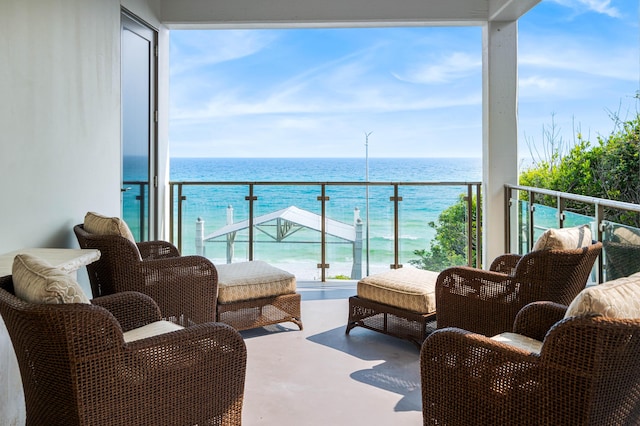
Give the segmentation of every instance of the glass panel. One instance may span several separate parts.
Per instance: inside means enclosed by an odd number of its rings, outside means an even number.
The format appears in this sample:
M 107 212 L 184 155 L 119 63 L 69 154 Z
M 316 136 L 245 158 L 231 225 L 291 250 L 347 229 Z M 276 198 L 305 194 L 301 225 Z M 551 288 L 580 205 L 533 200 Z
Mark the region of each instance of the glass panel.
M 640 238 L 640 228 L 613 222 L 606 222 L 604 227 L 603 240 L 604 272 L 606 281 L 613 280 L 622 277 L 628 276 L 640 271 Z M 628 215 L 632 215 L 630 211 Z
M 366 186 L 353 186 L 327 185 L 326 194 L 329 198 L 326 209 L 327 215 L 326 260 L 330 267 L 326 273 L 327 280 L 346 279 L 357 280 L 363 277 L 366 271 L 365 238 Z
M 316 198 L 321 195 L 320 185 L 255 185 L 253 194 L 258 197 L 254 205 L 254 260 L 262 260 L 296 275 L 299 280 L 321 280 L 321 273 L 317 267 L 321 260 L 321 202 Z
M 248 203 L 245 199 L 249 188 L 245 185 L 183 185 L 183 195 L 187 199 L 183 201 L 182 244 L 181 251 L 183 255 L 201 254 L 207 257 L 215 264 L 244 261 L 248 259 Z
M 517 234 L 518 244 L 517 251 L 514 252 L 518 254 L 526 254 L 529 250 L 528 230 L 530 225 L 529 220 L 528 212 L 530 203 L 526 200 L 518 200 L 518 212 L 517 216 L 518 220 L 518 236 Z
M 390 265 L 394 263 L 394 205 L 390 198 L 394 195 L 393 187 L 386 185 L 379 186 L 369 185 L 368 193 L 368 213 L 367 210 L 367 203 L 365 198 L 365 211 L 363 212 L 364 232 L 364 256 L 363 263 L 364 267 L 363 274 L 370 275 L 390 270 Z
M 440 271 L 448 267 L 467 264 L 467 222 L 469 214 L 467 210 L 467 203 L 463 199 L 467 193 L 466 186 L 439 186 L 401 186 L 400 191 L 402 198 L 400 205 L 399 230 L 400 240 L 400 263 L 413 265 L 427 270 Z
M 123 149 L 122 178 L 122 216 L 131 229 L 136 241 L 149 240 L 148 218 L 149 212 L 149 203 L 148 185 L 150 177 L 149 163 L 150 121 L 150 41 L 127 28 L 122 29 L 122 145 Z
M 533 235 L 533 244 L 548 228 L 558 228 L 558 211 L 556 208 L 550 207 L 540 204 L 534 204 L 533 221 L 534 226 Z

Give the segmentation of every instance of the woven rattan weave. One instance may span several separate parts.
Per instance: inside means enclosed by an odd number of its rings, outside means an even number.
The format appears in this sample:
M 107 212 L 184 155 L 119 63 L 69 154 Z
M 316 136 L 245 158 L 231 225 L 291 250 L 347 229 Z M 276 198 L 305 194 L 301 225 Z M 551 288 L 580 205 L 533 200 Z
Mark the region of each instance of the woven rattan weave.
M 246 368 L 246 346 L 238 332 L 225 324 L 215 323 L 200 324 L 169 333 L 124 344 L 123 332 L 161 319 L 160 310 L 152 299 L 140 293 L 124 292 L 94 299 L 91 304 L 33 304 L 24 302 L 13 295 L 12 276 L 0 277 L 0 311 L 14 347 L 23 383 L 27 425 L 196 425 L 240 425 Z
M 563 425 L 640 425 L 640 319 L 607 319 L 603 317 L 573 317 L 562 320 L 566 307 L 548 302 L 540 302 L 523 308 L 532 310 L 526 314 L 519 314 L 514 327 L 514 332 L 543 341 L 541 354 L 534 354 L 458 328 L 448 328 L 435 331 L 425 340 L 420 356 L 424 425 L 447 425 L 452 426 L 485 425 L 550 426 Z
M 285 322 L 294 322 L 302 331 L 303 327 L 301 320 L 301 295 L 296 293 L 277 296 L 261 298 L 249 300 L 233 302 L 224 304 L 219 303 L 217 309 L 218 321 L 228 324 L 238 330 L 245 330 Z
M 425 339 L 436 327 L 436 313 L 424 314 L 416 313 L 388 305 L 383 304 L 355 296 L 349 297 L 349 317 L 346 332 L 347 335 L 353 327 L 361 327 L 410 341 L 419 347 Z
M 81 248 L 91 248 L 100 250 L 101 258 L 87 266 L 93 297 L 97 297 L 124 291 L 137 291 L 152 297 L 160 307 L 163 317 L 184 325 L 216 321 L 217 272 L 212 262 L 201 256 L 181 256 L 176 247 L 166 241 L 156 241 L 133 243 L 124 237 L 109 235 L 97 235 L 85 231 L 83 225 L 75 225 L 74 230 Z
M 594 242 L 586 248 L 567 250 L 547 250 L 533 251 L 522 256 L 513 254 L 502 255 L 494 260 L 488 271 L 469 267 L 457 267 L 449 268 L 441 272 L 436 283 L 436 303 L 438 315 L 438 328 L 455 327 L 490 336 L 506 331 L 511 331 L 515 317 L 519 310 L 527 304 L 536 301 L 549 301 L 568 305 L 586 285 L 595 261 L 602 251 L 602 243 Z

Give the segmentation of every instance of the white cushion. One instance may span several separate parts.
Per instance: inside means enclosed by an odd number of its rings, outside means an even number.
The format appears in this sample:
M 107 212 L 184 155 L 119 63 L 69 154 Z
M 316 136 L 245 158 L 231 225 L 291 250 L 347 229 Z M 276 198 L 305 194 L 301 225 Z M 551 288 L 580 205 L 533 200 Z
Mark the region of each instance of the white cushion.
M 169 321 L 161 320 L 146 325 L 123 333 L 124 341 L 126 343 L 167 333 L 183 329 L 184 327 Z
M 532 353 L 539 354 L 542 348 L 543 342 L 537 340 L 526 336 L 510 332 L 505 332 L 492 337 L 491 339 L 499 342 L 508 344 L 515 347 L 528 351 Z
M 405 267 L 371 275 L 360 280 L 357 284 L 357 295 L 361 298 L 422 314 L 428 314 L 436 311 L 435 292 L 435 286 L 439 273 L 431 271 L 419 269 L 409 265 Z
M 217 301 L 222 304 L 268 297 L 272 297 L 296 293 L 296 280 L 295 275 L 271 265 L 263 261 L 249 261 L 229 264 L 217 264 L 216 268 L 218 276 L 218 294 Z
M 53 304 L 74 303 L 91 303 L 74 277 L 54 267 L 44 260 L 35 256 L 27 254 L 18 254 L 14 259 L 12 269 L 12 278 L 14 286 L 14 292 L 17 297 L 29 303 L 49 303 Z
M 112 235 L 121 236 L 131 241 L 135 244 L 135 240 L 127 224 L 121 219 L 117 217 L 109 217 L 93 212 L 89 212 L 85 215 L 84 222 L 84 228 L 87 232 L 99 235 Z
M 581 291 L 571 303 L 566 311 L 565 318 L 574 316 L 592 314 L 598 314 L 610 318 L 640 318 L 640 271 L 628 277 L 624 277 L 597 285 L 588 287 Z
M 533 251 L 544 250 L 566 250 L 586 247 L 592 244 L 592 235 L 590 227 L 586 225 L 576 227 L 556 229 L 549 229 L 540 236 L 532 248 Z

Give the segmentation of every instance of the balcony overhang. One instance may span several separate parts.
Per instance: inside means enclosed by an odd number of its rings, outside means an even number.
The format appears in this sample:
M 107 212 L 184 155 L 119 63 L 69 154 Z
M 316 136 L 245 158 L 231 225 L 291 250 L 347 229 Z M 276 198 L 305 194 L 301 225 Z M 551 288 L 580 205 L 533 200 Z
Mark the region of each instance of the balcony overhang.
M 170 28 L 179 29 L 212 28 L 292 28 L 392 26 L 420 25 L 429 26 L 467 26 L 480 25 L 493 21 L 515 21 L 541 1 L 539 0 L 379 0 L 326 0 L 322 1 L 272 0 L 256 2 L 252 0 L 237 0 L 228 2 L 205 0 L 161 0 L 161 21 Z

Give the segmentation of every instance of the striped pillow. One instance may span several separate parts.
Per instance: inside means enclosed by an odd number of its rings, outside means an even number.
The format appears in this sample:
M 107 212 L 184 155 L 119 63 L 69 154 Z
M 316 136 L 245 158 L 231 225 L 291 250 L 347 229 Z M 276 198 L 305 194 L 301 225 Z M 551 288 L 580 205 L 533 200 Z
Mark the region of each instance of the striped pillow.
M 568 250 L 586 247 L 592 244 L 592 235 L 590 227 L 586 225 L 576 227 L 556 229 L 549 229 L 540 236 L 532 248 L 533 251 L 544 250 Z

